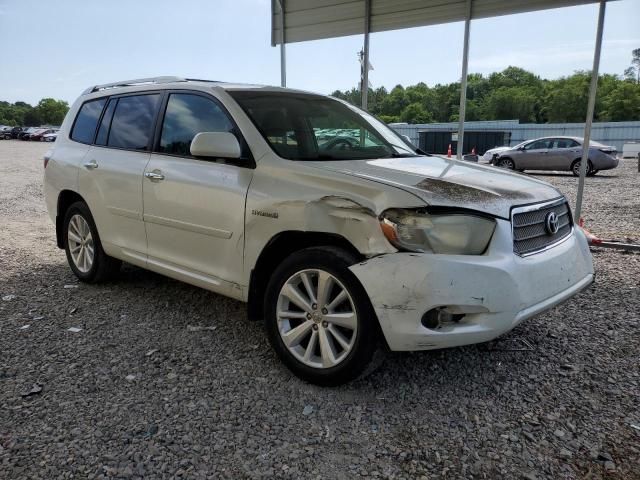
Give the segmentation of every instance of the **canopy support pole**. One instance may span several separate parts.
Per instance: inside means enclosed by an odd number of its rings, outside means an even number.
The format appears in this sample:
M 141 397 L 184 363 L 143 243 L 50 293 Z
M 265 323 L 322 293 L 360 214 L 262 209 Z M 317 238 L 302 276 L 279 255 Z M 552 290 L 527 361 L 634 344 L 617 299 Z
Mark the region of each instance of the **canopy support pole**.
M 456 157 L 458 160 L 462 159 L 464 142 L 464 125 L 466 110 L 466 103 L 468 64 L 469 40 L 471 13 L 472 0 L 466 0 L 466 12 L 464 36 L 462 68 L 460 98 L 459 115 L 458 136 L 456 152 Z
M 281 39 L 280 50 L 281 87 L 286 87 L 286 50 L 285 43 L 286 45 L 285 36 L 285 9 L 284 4 L 285 0 L 278 0 L 279 5 L 281 14 L 280 17 L 280 26 L 282 37 Z
M 577 195 L 575 213 L 575 218 L 579 220 L 581 216 L 585 178 L 587 171 L 591 130 L 594 113 L 597 89 L 603 32 L 606 4 L 606 0 L 600 0 L 598 20 L 592 72 L 588 103 L 587 115 L 585 123 L 583 138 L 584 137 Z
M 364 30 L 364 46 L 362 71 L 361 82 L 362 80 L 361 89 L 361 106 L 363 110 L 368 110 L 368 87 L 369 83 L 368 78 L 369 68 L 369 46 L 370 28 L 371 6 L 371 0 L 365 0 Z

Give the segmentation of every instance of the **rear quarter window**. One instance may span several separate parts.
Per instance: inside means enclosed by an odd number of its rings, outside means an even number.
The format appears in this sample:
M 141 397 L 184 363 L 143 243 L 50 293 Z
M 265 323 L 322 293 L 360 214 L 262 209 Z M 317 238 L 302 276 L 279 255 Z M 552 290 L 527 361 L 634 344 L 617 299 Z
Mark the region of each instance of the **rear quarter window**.
M 99 119 L 106 102 L 106 98 L 99 98 L 101 99 L 92 100 L 84 103 L 77 114 L 71 134 L 71 139 L 75 141 L 87 144 L 91 144 L 93 141 Z

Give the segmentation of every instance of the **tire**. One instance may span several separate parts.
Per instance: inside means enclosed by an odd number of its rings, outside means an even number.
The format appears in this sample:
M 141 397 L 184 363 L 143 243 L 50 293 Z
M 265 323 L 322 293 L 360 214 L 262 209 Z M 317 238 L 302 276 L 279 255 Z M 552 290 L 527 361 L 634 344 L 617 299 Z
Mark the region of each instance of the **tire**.
M 268 284 L 265 297 L 265 325 L 270 343 L 282 361 L 296 376 L 310 383 L 325 386 L 336 386 L 353 380 L 365 373 L 380 345 L 381 336 L 378 321 L 365 290 L 348 267 L 358 262 L 358 258 L 342 249 L 334 247 L 313 247 L 296 252 L 284 260 L 275 271 Z M 318 292 L 321 275 L 329 285 L 324 302 L 320 297 L 325 296 Z M 288 347 L 283 337 L 289 332 L 297 332 Z M 310 295 L 307 286 L 311 289 L 314 297 Z M 297 298 L 296 303 L 289 298 Z
M 506 157 L 508 158 L 505 158 L 499 159 L 499 166 L 510 170 L 514 170 L 516 169 L 514 161 L 510 158 Z
M 571 168 L 571 170 L 574 176 L 579 177 L 580 175 L 580 171 L 581 159 L 577 159 L 572 163 Z M 591 172 L 593 171 L 593 167 L 592 163 L 589 159 L 588 161 L 587 168 L 587 173 L 586 171 L 587 176 L 591 176 Z
M 63 226 L 63 243 L 70 268 L 79 280 L 86 283 L 100 283 L 112 279 L 118 272 L 122 262 L 107 255 L 103 250 L 94 220 L 86 203 L 79 201 L 71 205 L 66 211 Z M 91 256 L 91 247 L 94 251 Z

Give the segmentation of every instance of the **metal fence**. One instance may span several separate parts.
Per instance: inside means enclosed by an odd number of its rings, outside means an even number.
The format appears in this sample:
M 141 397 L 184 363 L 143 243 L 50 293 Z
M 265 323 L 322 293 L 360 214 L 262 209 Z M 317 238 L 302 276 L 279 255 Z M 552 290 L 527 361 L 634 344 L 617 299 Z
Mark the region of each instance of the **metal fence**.
M 584 123 L 548 124 L 521 124 L 516 120 L 503 120 L 499 121 L 491 121 L 465 122 L 465 131 L 498 130 L 511 131 L 511 146 L 523 141 L 539 137 L 562 135 L 582 137 L 584 130 Z M 615 146 L 620 153 L 625 142 L 640 141 L 640 121 L 631 121 L 627 122 L 599 122 L 593 123 L 591 139 L 600 143 Z M 450 123 L 414 124 L 394 124 L 390 125 L 399 133 L 408 136 L 415 145 L 419 145 L 419 131 L 438 130 L 457 132 L 458 123 Z

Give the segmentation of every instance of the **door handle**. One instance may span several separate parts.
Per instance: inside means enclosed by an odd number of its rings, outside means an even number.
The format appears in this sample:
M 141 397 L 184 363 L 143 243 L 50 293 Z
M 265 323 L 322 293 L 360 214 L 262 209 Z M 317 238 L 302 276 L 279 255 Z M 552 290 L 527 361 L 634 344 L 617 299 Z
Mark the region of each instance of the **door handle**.
M 84 164 L 84 167 L 90 170 L 98 168 L 98 165 L 96 161 L 94 160 L 92 160 Z
M 150 172 L 145 172 L 144 175 L 147 178 L 153 181 L 157 181 L 164 180 L 164 175 L 163 175 L 157 171 L 154 171 Z

